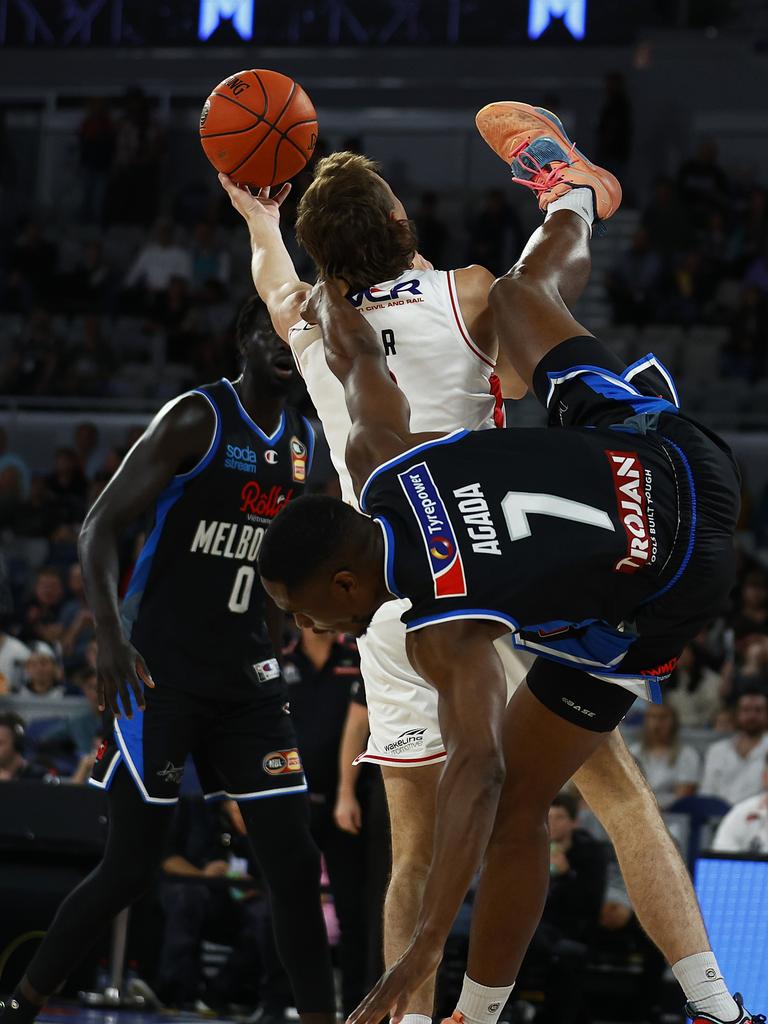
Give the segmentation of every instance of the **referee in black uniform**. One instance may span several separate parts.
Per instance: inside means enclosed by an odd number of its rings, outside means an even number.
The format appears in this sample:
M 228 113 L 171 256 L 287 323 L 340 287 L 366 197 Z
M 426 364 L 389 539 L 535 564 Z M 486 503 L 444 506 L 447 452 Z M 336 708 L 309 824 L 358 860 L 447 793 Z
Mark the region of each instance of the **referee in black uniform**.
M 294 366 L 288 351 L 261 318 L 260 303 L 254 297 L 244 308 L 236 326 L 244 373 L 234 383 L 224 379 L 182 395 L 158 413 L 87 516 L 80 538 L 80 554 L 89 602 L 96 623 L 100 702 L 114 714 L 114 725 L 99 751 L 90 783 L 109 791 L 110 829 L 103 861 L 64 902 L 2 1016 L 3 1024 L 27 1024 L 78 963 L 110 919 L 147 889 L 163 856 L 186 759 L 192 754 L 206 799 L 226 797 L 237 800 L 259 865 L 270 890 L 276 944 L 304 1024 L 335 1024 L 335 1003 L 332 970 L 320 900 L 320 855 L 310 833 L 307 788 L 275 648 L 283 619 L 265 598 L 256 569 L 256 558 L 267 526 L 284 506 L 301 494 L 311 467 L 314 441 L 311 425 L 285 404 Z M 119 541 L 126 527 L 153 509 L 153 524 L 137 562 L 123 603 L 118 603 Z

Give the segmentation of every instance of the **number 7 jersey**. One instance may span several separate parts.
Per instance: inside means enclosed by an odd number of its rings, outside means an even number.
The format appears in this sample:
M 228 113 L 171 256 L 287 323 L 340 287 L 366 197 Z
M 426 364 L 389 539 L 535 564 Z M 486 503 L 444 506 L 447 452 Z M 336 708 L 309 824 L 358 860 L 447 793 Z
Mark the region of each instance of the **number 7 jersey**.
M 627 668 L 637 659 L 627 657 L 634 645 L 645 644 L 644 651 L 673 650 L 690 625 L 691 606 L 684 606 L 657 620 L 646 614 L 682 574 L 690 557 L 694 522 L 684 460 L 674 445 L 656 435 L 606 429 L 521 429 L 474 432 L 458 431 L 418 447 L 378 467 L 359 495 L 361 508 L 379 522 L 384 535 L 386 584 L 393 595 L 411 600 L 411 607 L 401 616 L 409 632 L 452 619 L 491 620 L 510 630 L 514 646 L 622 685 L 642 696 L 653 698 L 654 662 Z
M 208 451 L 194 468 L 173 478 L 157 501 L 153 524 L 139 556 L 121 610 L 132 641 L 147 662 L 157 684 L 222 699 L 245 699 L 282 685 L 264 619 L 264 595 L 258 575 L 257 557 L 266 529 L 284 504 L 303 493 L 313 457 L 314 435 L 309 422 L 290 407 L 285 408 L 273 433 L 268 436 L 248 415 L 231 383 L 225 379 L 193 391 L 209 404 L 215 415 L 215 431 Z

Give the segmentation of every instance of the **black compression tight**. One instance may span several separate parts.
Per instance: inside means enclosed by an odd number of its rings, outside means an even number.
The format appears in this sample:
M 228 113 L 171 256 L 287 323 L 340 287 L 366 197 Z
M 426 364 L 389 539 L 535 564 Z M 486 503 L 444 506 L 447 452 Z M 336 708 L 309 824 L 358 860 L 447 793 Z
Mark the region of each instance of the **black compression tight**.
M 104 858 L 92 873 L 63 901 L 25 976 L 36 995 L 46 998 L 53 993 L 90 950 L 94 938 L 120 910 L 135 901 L 152 883 L 164 853 L 166 837 L 174 807 L 145 804 L 124 765 L 119 767 L 109 792 L 110 824 Z M 297 1008 L 304 1013 L 331 1013 L 335 1008 L 331 964 L 320 900 L 320 858 L 309 832 L 308 803 L 303 795 L 291 795 L 242 803 L 241 808 L 255 853 L 271 891 L 274 929 L 278 951 L 292 985 Z

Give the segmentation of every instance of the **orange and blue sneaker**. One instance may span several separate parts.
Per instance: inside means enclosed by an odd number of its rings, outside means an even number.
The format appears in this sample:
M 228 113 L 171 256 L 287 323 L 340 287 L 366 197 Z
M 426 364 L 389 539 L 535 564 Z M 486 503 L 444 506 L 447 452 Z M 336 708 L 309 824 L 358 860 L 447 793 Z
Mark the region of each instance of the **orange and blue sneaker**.
M 519 102 L 506 101 L 489 104 L 476 114 L 476 125 L 483 139 L 512 170 L 513 181 L 535 192 L 541 209 L 546 210 L 550 203 L 575 188 L 589 188 L 593 194 L 596 220 L 607 220 L 620 206 L 622 195 L 621 185 L 613 174 L 589 161 L 575 146 L 568 137 L 559 118 L 546 109 Z
M 733 997 L 740 1011 L 739 1015 L 734 1022 L 727 1022 L 727 1024 L 766 1024 L 766 1016 L 761 1014 L 751 1014 L 744 1008 L 742 995 L 736 992 Z M 704 1012 L 698 1011 L 688 1002 L 685 1007 L 686 1016 L 690 1018 L 694 1024 L 726 1024 L 717 1018 Z

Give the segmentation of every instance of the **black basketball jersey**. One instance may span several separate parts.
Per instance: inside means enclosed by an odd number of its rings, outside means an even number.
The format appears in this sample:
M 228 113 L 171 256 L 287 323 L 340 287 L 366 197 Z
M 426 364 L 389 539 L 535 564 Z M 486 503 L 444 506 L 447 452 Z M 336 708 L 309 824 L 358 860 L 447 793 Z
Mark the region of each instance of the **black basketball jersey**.
M 208 401 L 216 416 L 216 429 L 209 450 L 193 469 L 175 477 L 158 499 L 153 527 L 139 555 L 122 609 L 133 643 L 145 658 L 157 683 L 218 697 L 242 698 L 282 686 L 264 619 L 264 595 L 257 568 L 257 557 L 265 530 L 284 504 L 303 493 L 313 456 L 314 434 L 308 420 L 286 407 L 274 432 L 268 437 L 250 418 L 231 383 L 226 379 L 194 390 Z
M 459 431 L 422 445 L 382 465 L 372 476 L 361 493 L 360 507 L 380 523 L 385 538 L 387 587 L 396 596 L 410 599 L 412 606 L 402 617 L 409 632 L 448 619 L 484 619 L 500 622 L 512 630 L 514 646 L 627 685 L 646 695 L 646 680 L 622 673 L 621 662 L 637 636 L 631 624 L 637 607 L 657 599 L 672 583 L 690 553 L 693 526 L 684 457 L 673 443 L 623 430 L 576 428 L 567 430 L 523 429 L 475 432 Z

